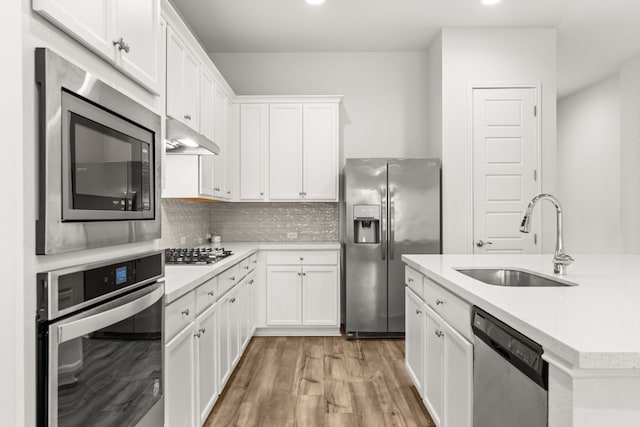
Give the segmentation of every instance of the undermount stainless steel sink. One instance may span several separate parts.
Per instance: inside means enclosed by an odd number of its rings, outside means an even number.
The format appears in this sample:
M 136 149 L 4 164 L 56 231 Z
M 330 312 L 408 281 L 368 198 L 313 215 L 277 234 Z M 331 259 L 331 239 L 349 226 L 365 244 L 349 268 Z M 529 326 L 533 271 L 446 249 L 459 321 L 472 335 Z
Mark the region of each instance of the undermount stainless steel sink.
M 576 284 L 562 280 L 554 279 L 521 270 L 513 269 L 491 268 L 467 268 L 463 269 L 456 269 L 456 271 L 487 284 L 497 286 L 520 287 L 551 287 L 578 286 Z

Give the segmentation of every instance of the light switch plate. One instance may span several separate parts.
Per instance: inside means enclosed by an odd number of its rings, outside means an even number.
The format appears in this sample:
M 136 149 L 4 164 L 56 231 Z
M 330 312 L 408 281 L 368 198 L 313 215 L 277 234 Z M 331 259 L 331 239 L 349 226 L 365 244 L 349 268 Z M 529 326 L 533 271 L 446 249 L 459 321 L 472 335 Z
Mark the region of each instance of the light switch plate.
M 291 239 L 297 239 L 298 235 L 298 233 L 296 232 L 287 232 L 287 239 L 293 240 Z

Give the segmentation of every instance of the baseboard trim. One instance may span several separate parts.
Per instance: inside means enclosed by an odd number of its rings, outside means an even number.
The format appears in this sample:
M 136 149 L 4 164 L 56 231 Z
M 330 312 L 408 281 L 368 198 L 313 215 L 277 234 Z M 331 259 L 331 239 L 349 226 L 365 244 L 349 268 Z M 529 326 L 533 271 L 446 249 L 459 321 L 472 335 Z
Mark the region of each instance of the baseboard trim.
M 300 326 L 298 327 L 259 327 L 254 331 L 254 336 L 341 336 L 340 327 L 308 327 Z

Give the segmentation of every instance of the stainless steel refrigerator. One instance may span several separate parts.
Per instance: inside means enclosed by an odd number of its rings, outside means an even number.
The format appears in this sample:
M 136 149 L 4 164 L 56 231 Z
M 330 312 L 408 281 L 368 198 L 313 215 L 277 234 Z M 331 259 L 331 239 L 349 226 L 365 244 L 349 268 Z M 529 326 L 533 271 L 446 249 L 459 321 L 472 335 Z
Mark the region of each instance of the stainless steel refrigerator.
M 345 223 L 346 317 L 345 329 L 348 338 L 387 336 L 404 336 L 405 326 L 404 264 L 401 260 L 402 254 L 441 254 L 441 232 L 440 161 L 428 159 L 347 159 L 345 169 Z

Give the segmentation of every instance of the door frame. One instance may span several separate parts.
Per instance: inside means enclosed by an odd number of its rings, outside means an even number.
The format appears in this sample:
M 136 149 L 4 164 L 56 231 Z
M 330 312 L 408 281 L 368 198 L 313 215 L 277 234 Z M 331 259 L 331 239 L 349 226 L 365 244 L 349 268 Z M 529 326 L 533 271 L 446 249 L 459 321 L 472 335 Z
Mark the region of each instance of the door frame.
M 536 136 L 535 140 L 536 148 L 536 168 L 538 174 L 536 182 L 536 191 L 539 195 L 542 190 L 542 182 L 543 178 L 542 169 L 542 117 L 543 113 L 542 104 L 542 83 L 510 83 L 488 82 L 469 82 L 467 92 L 467 122 L 469 125 L 467 128 L 467 141 L 470 152 L 470 162 L 469 169 L 471 172 L 468 178 L 470 180 L 468 188 L 470 192 L 467 196 L 471 203 L 472 208 L 472 212 L 469 219 L 471 234 L 469 241 L 470 254 L 475 254 L 475 217 L 476 209 L 474 203 L 474 197 L 475 187 L 474 183 L 475 169 L 474 138 L 474 101 L 473 97 L 475 89 L 534 89 L 535 93 L 537 110 L 536 121 Z M 538 237 L 537 244 L 538 253 L 543 253 L 543 234 L 544 226 L 539 203 L 535 208 L 535 214 L 538 221 L 538 226 L 536 232 Z

